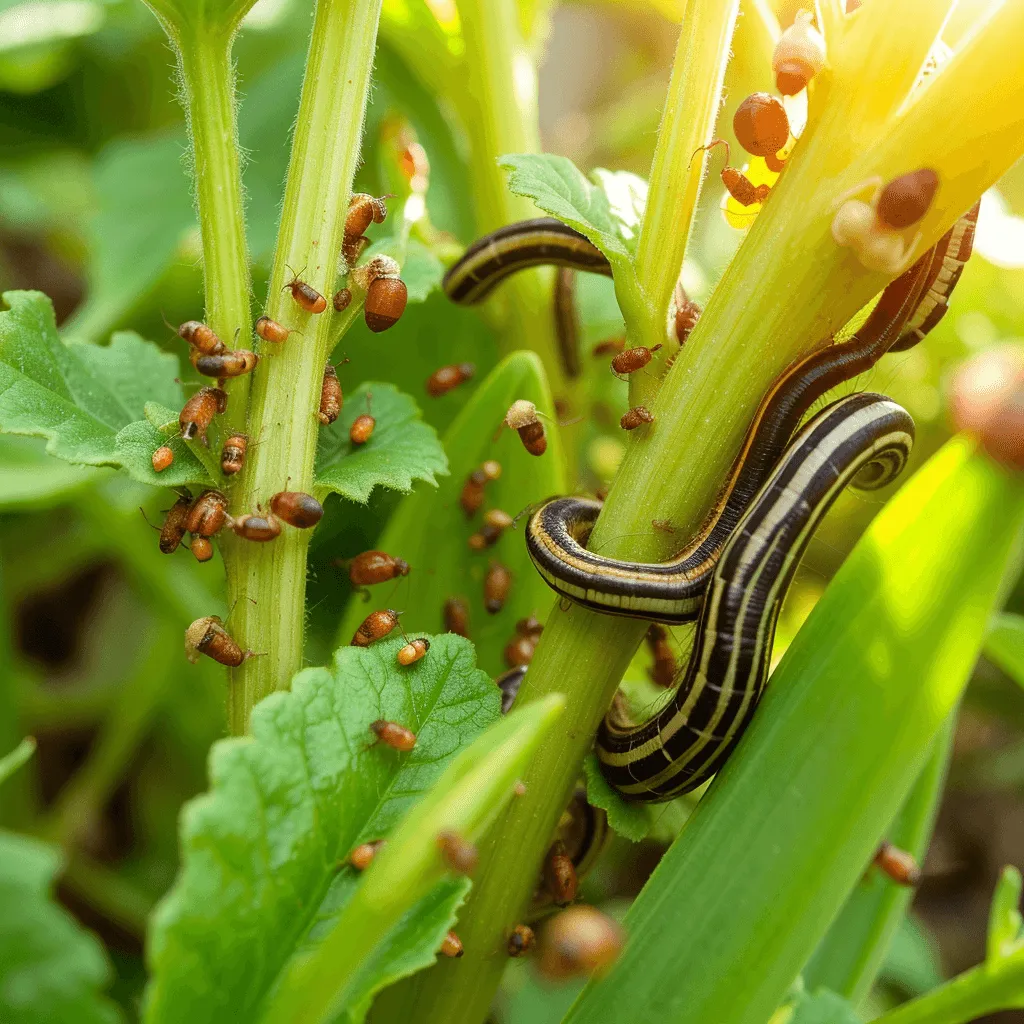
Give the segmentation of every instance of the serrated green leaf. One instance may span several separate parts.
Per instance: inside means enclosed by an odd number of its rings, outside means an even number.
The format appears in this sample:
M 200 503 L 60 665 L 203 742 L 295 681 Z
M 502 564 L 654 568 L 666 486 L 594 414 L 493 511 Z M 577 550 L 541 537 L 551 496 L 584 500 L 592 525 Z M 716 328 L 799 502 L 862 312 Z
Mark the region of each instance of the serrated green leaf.
M 0 1018 L 7 1024 L 113 1024 L 121 1019 L 119 1012 L 99 994 L 111 977 L 100 943 L 82 929 L 67 912 L 52 900 L 51 891 L 60 863 L 60 854 L 54 848 L 28 837 L 0 831 L 0 973 Z
M 997 883 L 991 904 L 987 931 L 986 958 L 991 962 L 1007 957 L 1021 948 L 1021 935 L 1022 917 L 1019 909 L 1022 890 L 1022 877 L 1020 871 L 1012 866 L 1005 866 Z
M 365 503 L 376 486 L 408 493 L 417 479 L 437 486 L 436 476 L 448 473 L 448 462 L 435 430 L 422 420 L 421 411 L 411 397 L 400 392 L 390 384 L 370 381 L 361 384 L 347 395 L 339 418 L 328 427 L 321 429 L 316 458 L 315 482 L 317 487 L 335 492 L 352 501 Z M 354 445 L 348 434 L 354 420 L 369 410 L 376 420 L 374 432 L 366 444 Z
M 15 748 L 6 755 L 0 758 L 0 785 L 28 761 L 36 749 L 36 740 L 32 737 L 25 737 Z
M 606 811 L 609 825 L 616 833 L 633 842 L 639 842 L 647 836 L 651 829 L 651 819 L 644 804 L 626 802 L 607 782 L 601 772 L 596 757 L 592 753 L 584 760 L 584 769 L 587 791 L 587 802 Z
M 547 738 L 566 705 L 561 694 L 551 694 L 505 716 L 454 759 L 436 785 L 400 824 L 386 846 L 378 852 L 350 903 L 318 949 L 310 956 L 293 964 L 262 1019 L 263 1024 L 313 1024 L 328 1019 L 329 1011 L 349 1004 L 353 982 L 368 951 L 376 947 L 409 907 L 449 874 L 436 840 L 442 830 L 450 830 L 474 843 L 514 797 L 516 779 L 540 742 Z
M 527 454 L 515 432 L 502 427 L 504 413 L 516 398 L 532 400 L 541 412 L 553 418 L 553 404 L 540 360 L 533 353 L 512 353 L 482 382 L 445 435 L 444 445 L 452 470 L 435 491 L 421 490 L 402 501 L 376 546 L 407 561 L 412 569 L 395 596 L 410 628 L 432 630 L 444 628 L 442 606 L 448 597 L 461 596 L 469 603 L 469 629 L 481 666 L 494 675 L 506 668 L 501 651 L 514 634 L 516 620 L 532 614 L 542 616 L 551 602 L 550 592 L 530 563 L 522 537 L 522 525 L 510 530 L 487 552 L 472 552 L 467 538 L 479 528 L 484 508 L 501 508 L 514 516 L 533 503 L 565 491 L 558 431 L 547 421 L 548 449 L 541 458 Z M 502 478 L 487 485 L 484 505 L 473 520 L 467 520 L 458 500 L 469 473 L 487 459 L 496 459 L 503 466 Z M 483 604 L 483 578 L 491 559 L 500 561 L 512 571 L 513 583 L 505 606 L 499 614 L 487 614 Z M 366 612 L 364 601 L 352 599 L 339 627 L 338 643 L 347 642 Z
M 81 343 L 64 343 L 57 331 L 50 299 L 38 292 L 6 292 L 3 297 L 11 309 L 0 313 L 0 431 L 48 438 L 47 452 L 77 465 L 122 467 L 137 481 L 160 485 L 211 482 L 206 470 L 182 442 L 176 446 L 176 460 L 171 469 L 159 477 L 152 469 L 151 454 L 165 439 L 143 418 L 148 400 L 180 405 L 185 401 L 180 385 L 174 380 L 179 368 L 176 358 L 134 334 L 121 332 L 105 347 Z
M 1004 613 L 996 617 L 986 639 L 984 651 L 985 655 L 1019 685 L 1024 686 L 1024 617 L 1010 613 Z
M 614 211 L 603 186 L 592 184 L 568 158 L 552 154 L 513 154 L 500 157 L 498 165 L 509 172 L 508 187 L 513 193 L 531 198 L 541 209 L 586 235 L 608 258 L 615 265 L 622 266 L 630 262 L 635 223 L 627 224 L 621 217 L 631 204 L 619 202 Z M 609 179 L 618 177 L 608 174 Z M 616 186 L 623 184 L 617 179 Z
M 225 740 L 214 746 L 210 763 L 211 791 L 188 804 L 182 818 L 182 872 L 153 917 L 148 950 L 152 979 L 145 1018 L 149 1023 L 254 1020 L 291 957 L 306 950 L 312 930 L 321 935 L 331 927 L 358 887 L 355 871 L 341 864 L 358 843 L 383 837 L 440 776 L 455 753 L 499 717 L 498 692 L 485 673 L 475 667 L 471 644 L 455 636 L 432 637 L 428 655 L 410 668 L 399 668 L 394 657 L 403 640 L 391 637 L 369 648 L 340 648 L 332 668 L 308 669 L 296 675 L 290 692 L 271 695 L 253 710 L 251 738 Z M 380 718 L 400 722 L 417 733 L 417 747 L 406 755 L 372 742 L 369 723 Z
M 855 1011 L 853 1006 L 840 996 L 827 990 L 819 990 L 813 995 L 805 995 L 800 999 L 788 1024 L 862 1024 L 862 1019 Z

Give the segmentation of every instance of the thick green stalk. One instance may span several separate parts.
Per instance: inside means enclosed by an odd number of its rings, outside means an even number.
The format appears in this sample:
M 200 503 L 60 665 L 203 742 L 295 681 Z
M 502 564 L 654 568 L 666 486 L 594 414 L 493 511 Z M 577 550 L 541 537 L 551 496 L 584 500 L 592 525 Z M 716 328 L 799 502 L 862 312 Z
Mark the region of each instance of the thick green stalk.
M 204 24 L 184 30 L 177 39 L 182 102 L 186 110 L 194 165 L 196 198 L 203 249 L 204 287 L 207 323 L 229 347 L 238 336 L 238 347 L 247 347 L 250 336 L 250 277 L 246 242 L 239 151 L 237 142 L 234 77 L 231 55 L 234 27 L 216 28 Z M 240 426 L 244 422 L 249 383 L 245 376 L 230 383 L 229 423 Z
M 331 345 L 333 312 L 312 315 L 302 311 L 285 288 L 294 273 L 326 297 L 332 294 L 353 177 L 359 160 L 361 135 L 382 0 L 318 0 L 294 137 L 275 260 L 268 288 L 267 316 L 302 333 L 265 355 L 253 376 L 248 432 L 259 440 L 247 462 L 232 510 L 236 514 L 265 506 L 271 495 L 283 489 L 312 492 L 314 460 L 319 428 L 317 413 L 324 367 Z M 308 532 L 286 528 L 276 540 L 262 544 L 230 539 L 225 545 L 232 616 L 230 629 L 242 645 L 258 655 L 230 674 L 229 723 L 232 734 L 244 733 L 253 705 L 275 689 L 286 688 L 302 663 Z
M 540 152 L 536 69 L 519 31 L 516 0 L 456 0 L 465 42 L 464 87 L 457 102 L 470 143 L 469 173 L 477 234 L 484 234 L 510 223 L 539 215 L 531 201 L 508 192 L 497 158 L 510 153 Z M 550 270 L 538 269 L 511 277 L 486 307 L 499 329 L 502 355 L 519 348 L 531 348 L 541 356 L 554 392 L 561 395 L 565 382 L 551 315 L 553 280 Z
M 868 995 L 891 943 L 893 936 L 909 906 L 914 890 L 894 885 L 878 872 L 874 872 L 856 888 L 802 973 L 809 992 L 824 987 L 838 993 L 857 1005 Z M 889 832 L 891 842 L 922 860 L 930 841 L 948 770 L 956 719 L 954 714 L 945 726 L 926 765 Z
M 1024 956 L 1018 955 L 993 963 L 983 964 L 962 974 L 929 993 L 906 1003 L 895 1010 L 876 1018 L 876 1024 L 964 1024 L 1000 1010 L 1024 1007 Z

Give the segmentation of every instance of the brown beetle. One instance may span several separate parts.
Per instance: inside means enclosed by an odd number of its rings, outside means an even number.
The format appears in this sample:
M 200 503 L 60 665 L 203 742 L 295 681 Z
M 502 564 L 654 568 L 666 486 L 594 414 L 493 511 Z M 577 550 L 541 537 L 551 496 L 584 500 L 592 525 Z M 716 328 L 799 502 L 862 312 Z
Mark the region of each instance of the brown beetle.
M 649 677 L 655 684 L 667 688 L 673 684 L 677 669 L 677 663 L 669 639 L 668 631 L 661 625 L 652 622 L 646 635 L 646 639 L 653 658 L 653 664 L 648 670 Z
M 517 633 L 509 642 L 504 649 L 503 655 L 506 664 L 511 668 L 528 665 L 532 661 L 536 648 L 536 640 L 529 636 Z
M 201 493 L 190 508 L 186 522 L 186 528 L 191 534 L 201 537 L 209 537 L 215 535 L 224 525 L 227 519 L 228 500 L 224 494 L 217 490 L 209 489 Z
M 398 664 L 404 667 L 410 665 L 423 658 L 429 650 L 430 646 L 429 640 L 425 638 L 415 638 L 398 650 L 396 657 Z
M 167 469 L 174 462 L 174 455 L 173 450 L 169 447 L 164 445 L 157 448 L 153 453 L 151 459 L 153 468 L 155 472 L 160 473 Z
M 463 363 L 459 364 L 447 365 L 438 369 L 427 379 L 425 387 L 428 394 L 432 397 L 438 397 L 442 396 L 474 376 L 476 368 L 473 363 Z
M 255 321 L 255 331 L 258 336 L 265 341 L 278 344 L 285 342 L 292 331 L 263 314 Z
M 464 598 L 454 595 L 446 600 L 443 607 L 443 618 L 445 630 L 465 638 L 469 637 L 469 609 L 468 604 Z
M 457 934 L 453 930 L 449 930 L 445 937 L 439 950 L 442 955 L 451 958 L 458 958 L 464 955 L 464 950 L 463 945 Z
M 484 579 L 484 605 L 487 612 L 494 615 L 502 609 L 507 598 L 512 580 L 511 574 L 507 567 L 498 562 L 491 562 Z
M 680 346 L 684 345 L 701 314 L 702 309 L 696 302 L 684 297 L 682 302 L 678 305 L 675 315 L 675 328 L 676 336 Z
M 535 944 L 535 933 L 528 925 L 517 924 L 510 935 L 507 944 L 507 949 L 509 957 L 521 957 L 531 950 Z
M 653 356 L 663 345 L 659 344 L 649 348 L 645 346 L 636 346 L 625 350 L 611 359 L 611 370 L 617 374 L 628 374 L 636 371 L 646 366 L 651 360 Z
M 368 867 L 379 850 L 386 844 L 386 840 L 381 839 L 373 841 L 365 842 L 356 847 L 349 856 L 349 862 L 352 867 L 358 871 L 363 871 Z
M 909 227 L 921 220 L 930 207 L 939 185 L 938 175 L 930 167 L 905 174 L 889 182 L 881 190 L 876 201 L 876 214 L 879 220 L 888 227 L 899 230 Z
M 785 96 L 795 95 L 805 88 L 813 77 L 824 68 L 826 61 L 826 41 L 813 24 L 813 14 L 805 9 L 797 12 L 795 20 L 782 34 L 776 44 L 773 52 L 772 65 L 778 91 Z M 847 3 L 847 13 L 851 12 L 851 3 Z
M 886 841 L 881 844 L 874 858 L 874 864 L 888 877 L 899 885 L 910 887 L 915 887 L 919 885 L 921 880 L 921 871 L 916 859 L 908 852 L 897 847 Z
M 628 410 L 620 419 L 620 425 L 622 429 L 629 431 L 634 429 L 643 424 L 651 424 L 654 420 L 654 415 L 644 406 L 637 406 Z
M 228 398 L 227 393 L 219 388 L 206 386 L 201 388 L 184 405 L 179 416 L 179 425 L 182 437 L 186 440 L 197 438 L 206 444 L 206 432 L 215 415 L 226 411 Z
M 230 524 L 235 534 L 244 539 L 256 542 L 268 542 L 279 536 L 281 531 L 280 522 L 272 515 L 247 514 L 232 520 Z
M 351 642 L 352 646 L 366 647 L 388 635 L 398 623 L 398 613 L 392 609 L 373 611 L 359 626 Z
M 239 667 L 247 658 L 255 656 L 251 651 L 243 652 L 238 644 L 223 627 L 221 619 L 216 616 L 208 616 L 196 620 L 186 629 L 185 640 L 185 649 L 188 660 L 193 663 L 197 662 L 200 654 L 205 655 L 220 663 L 229 667 Z
M 506 414 L 504 422 L 508 427 L 517 431 L 525 449 L 532 455 L 539 456 L 546 452 L 547 442 L 543 425 L 540 421 L 535 404 L 527 400 L 521 399 L 514 402 Z
M 212 544 L 207 537 L 197 536 L 192 539 L 190 549 L 196 560 L 201 563 L 210 560 L 213 556 L 214 550 Z
M 406 284 L 398 276 L 379 276 L 372 280 L 367 291 L 364 306 L 364 319 L 367 326 L 373 333 L 380 333 L 390 328 L 400 319 L 407 305 L 408 295 Z
M 344 233 L 346 237 L 357 237 L 362 235 L 369 227 L 371 223 L 383 223 L 387 216 L 388 211 L 386 201 L 391 196 L 377 197 L 363 193 L 355 193 L 351 197 L 345 223 Z
M 193 361 L 194 367 L 200 374 L 220 379 L 241 376 L 251 372 L 258 363 L 259 357 L 253 352 L 249 350 L 234 350 L 212 355 L 201 355 Z
M 541 933 L 538 949 L 538 970 L 545 977 L 552 980 L 597 973 L 605 970 L 617 959 L 623 944 L 623 934 L 619 925 L 606 915 L 589 906 L 580 905 L 568 909 L 552 918 Z
M 484 487 L 487 482 L 487 477 L 482 469 L 472 470 L 467 478 L 460 495 L 460 504 L 468 517 L 472 517 L 483 503 L 485 494 Z
M 543 875 L 545 886 L 555 904 L 561 906 L 567 905 L 575 899 L 578 889 L 578 880 L 575 866 L 566 851 L 564 843 L 557 839 L 547 852 L 543 867 Z
M 484 516 L 484 522 L 480 531 L 470 536 L 468 543 L 472 550 L 481 551 L 497 542 L 505 531 L 513 525 L 514 519 L 501 509 L 490 509 Z
M 758 92 L 746 97 L 739 105 L 733 117 L 733 128 L 737 140 L 744 149 L 753 155 L 764 157 L 773 156 L 785 147 L 788 141 L 790 128 L 787 114 L 782 103 L 769 93 Z
M 334 365 L 329 362 L 325 366 L 318 417 L 322 425 L 329 425 L 337 419 L 343 404 L 343 392 Z
M 351 302 L 352 298 L 352 294 L 349 288 L 342 288 L 333 295 L 332 300 L 332 304 L 335 311 L 339 313 L 347 309 Z
M 311 528 L 319 522 L 324 513 L 321 503 L 310 494 L 302 492 L 281 491 L 272 496 L 269 504 L 272 513 L 290 526 L 301 529 Z
M 225 347 L 216 334 L 210 327 L 201 322 L 192 320 L 181 324 L 178 330 L 178 334 L 200 353 L 215 355 L 225 351 Z
M 349 579 L 353 586 L 366 586 L 388 581 L 395 578 L 408 575 L 411 567 L 402 559 L 396 558 L 382 551 L 372 550 L 359 554 L 348 562 Z
M 465 839 L 454 831 L 445 829 L 437 834 L 437 843 L 443 859 L 450 870 L 463 875 L 471 875 L 477 866 L 479 855 L 476 846 Z
M 368 412 L 356 417 L 351 426 L 349 433 L 351 443 L 355 445 L 362 445 L 369 441 L 375 429 L 376 421 L 374 417 Z M 369 406 L 371 396 L 367 392 L 367 406 Z
M 192 503 L 191 496 L 186 494 L 178 497 L 175 503 L 167 513 L 160 531 L 159 550 L 165 554 L 172 554 L 179 546 L 187 530 L 186 524 Z
M 326 308 L 326 299 L 310 285 L 300 279 L 298 275 L 294 275 L 292 280 L 285 284 L 282 290 L 286 289 L 290 290 L 293 300 L 308 313 L 315 314 L 321 314 Z
M 227 476 L 236 474 L 243 468 L 248 446 L 248 435 L 241 433 L 234 433 L 226 439 L 222 448 L 221 461 L 222 473 Z
M 376 736 L 378 741 L 400 752 L 410 752 L 416 744 L 416 734 L 407 728 L 391 721 L 380 719 L 371 723 L 369 728 Z

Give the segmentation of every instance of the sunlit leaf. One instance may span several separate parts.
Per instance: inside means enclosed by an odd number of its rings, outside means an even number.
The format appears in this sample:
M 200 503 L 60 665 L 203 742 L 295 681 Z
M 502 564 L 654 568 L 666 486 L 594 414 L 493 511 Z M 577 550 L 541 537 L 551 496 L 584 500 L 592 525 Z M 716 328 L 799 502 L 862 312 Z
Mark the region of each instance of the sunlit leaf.
M 377 486 L 408 493 L 417 479 L 437 486 L 436 476 L 447 473 L 448 463 L 436 432 L 422 420 L 422 414 L 413 400 L 386 383 L 364 382 L 346 396 L 341 415 L 333 424 L 321 430 L 317 453 L 315 482 L 317 486 L 340 494 L 349 500 L 365 503 Z M 357 417 L 368 412 L 377 420 L 373 433 L 368 441 L 360 445 L 354 444 L 349 437 L 350 428 Z
M 1020 871 L 1012 866 L 1005 866 L 996 887 L 991 904 L 987 935 L 987 959 L 993 962 L 1015 953 L 1022 945 L 1021 936 L 1022 918 L 1020 910 L 1022 887 L 1022 879 Z
M 992 661 L 1019 685 L 1024 686 L 1024 617 L 1010 613 L 1004 613 L 996 617 L 986 639 L 984 653 Z
M 358 843 L 384 837 L 438 779 L 454 755 L 499 716 L 498 690 L 475 665 L 471 646 L 456 636 L 433 636 L 427 657 L 408 668 L 399 667 L 394 656 L 404 640 L 391 637 L 369 648 L 340 648 L 331 668 L 307 669 L 295 677 L 291 692 L 273 694 L 253 710 L 251 738 L 226 740 L 216 745 L 210 760 L 211 791 L 187 805 L 182 822 L 182 873 L 153 918 L 148 949 L 152 976 L 146 1018 L 150 1022 L 254 1020 L 291 959 L 308 953 L 344 911 L 357 888 L 360 876 L 343 862 Z M 412 950 L 395 938 L 394 955 L 381 959 L 378 973 L 367 979 L 360 1000 L 406 965 L 418 965 L 435 947 Z M 416 749 L 405 754 L 375 743 L 368 725 L 379 718 L 399 722 L 417 733 Z M 406 920 L 406 927 L 429 938 L 449 919 L 455 903 L 446 898 L 431 902 L 421 918 Z

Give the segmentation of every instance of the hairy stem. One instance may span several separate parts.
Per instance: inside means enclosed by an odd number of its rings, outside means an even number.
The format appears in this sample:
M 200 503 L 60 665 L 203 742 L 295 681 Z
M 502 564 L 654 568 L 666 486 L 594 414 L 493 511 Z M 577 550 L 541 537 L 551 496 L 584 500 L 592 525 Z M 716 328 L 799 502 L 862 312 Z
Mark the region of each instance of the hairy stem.
M 310 316 L 295 303 L 285 286 L 295 273 L 330 300 L 352 183 L 359 157 L 361 136 L 382 0 L 318 0 L 298 115 L 266 312 L 272 319 L 303 332 L 265 355 L 253 376 L 248 433 L 259 441 L 246 465 L 232 511 L 236 514 L 265 507 L 271 495 L 283 489 L 311 492 L 319 423 L 317 416 L 323 370 L 331 346 L 333 312 Z M 264 545 L 231 538 L 225 544 L 232 615 L 230 629 L 240 644 L 257 654 L 231 673 L 228 711 L 231 733 L 245 732 L 253 705 L 275 689 L 286 688 L 302 663 L 308 533 L 286 527 L 278 538 Z
M 204 255 L 204 287 L 207 323 L 229 347 L 247 347 L 251 329 L 250 278 L 246 243 L 239 151 L 237 142 L 234 79 L 231 51 L 234 28 L 217 28 L 204 24 L 182 30 L 177 41 L 182 103 L 185 108 L 192 143 L 197 207 Z M 250 380 L 245 376 L 229 382 L 230 401 L 225 426 L 239 429 L 244 422 Z

